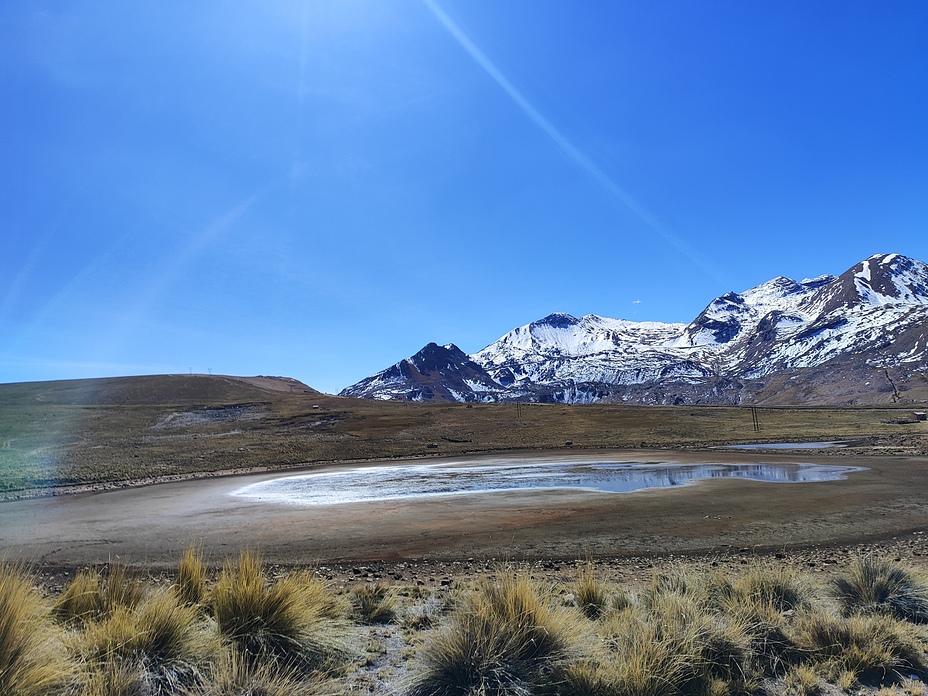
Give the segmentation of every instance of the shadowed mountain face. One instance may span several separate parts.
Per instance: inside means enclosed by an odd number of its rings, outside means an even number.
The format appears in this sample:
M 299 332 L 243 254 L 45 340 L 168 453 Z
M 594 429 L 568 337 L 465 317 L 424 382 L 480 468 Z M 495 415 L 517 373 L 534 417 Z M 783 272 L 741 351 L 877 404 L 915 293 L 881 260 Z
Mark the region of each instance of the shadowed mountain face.
M 415 355 L 387 369 L 379 375 L 379 379 L 386 384 L 402 385 L 407 400 L 424 401 L 440 400 L 445 401 L 465 401 L 467 395 L 477 389 L 484 391 L 498 388 L 499 384 L 489 377 L 482 368 L 458 348 L 452 344 L 445 346 L 430 343 Z
M 778 277 L 741 293 L 730 292 L 715 299 L 689 324 L 634 322 L 591 315 L 577 318 L 559 312 L 513 330 L 479 352 L 468 356 L 455 346 L 431 344 L 412 357 L 343 390 L 342 395 L 378 399 L 486 402 L 493 401 L 671 403 L 843 404 L 928 400 L 928 264 L 896 254 L 879 254 L 862 261 L 837 277 L 828 275 L 801 281 Z

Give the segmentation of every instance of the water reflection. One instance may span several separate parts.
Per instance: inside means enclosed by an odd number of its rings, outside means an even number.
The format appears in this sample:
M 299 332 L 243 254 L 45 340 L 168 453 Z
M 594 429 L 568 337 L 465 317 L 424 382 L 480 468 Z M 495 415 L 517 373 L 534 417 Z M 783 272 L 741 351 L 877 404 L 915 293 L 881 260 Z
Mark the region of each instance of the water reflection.
M 726 445 L 723 449 L 737 449 L 742 450 L 765 449 L 813 449 L 842 448 L 850 446 L 854 442 L 850 441 L 824 441 L 820 442 L 792 443 L 758 443 L 734 445 Z
M 701 479 L 731 478 L 784 483 L 842 480 L 846 474 L 862 468 L 801 463 L 692 464 L 597 461 L 501 462 L 480 464 L 470 461 L 362 468 L 285 477 L 250 485 L 236 491 L 233 495 L 269 502 L 308 505 L 324 505 L 454 494 L 466 494 L 534 489 L 568 488 L 621 493 L 653 488 L 682 486 Z

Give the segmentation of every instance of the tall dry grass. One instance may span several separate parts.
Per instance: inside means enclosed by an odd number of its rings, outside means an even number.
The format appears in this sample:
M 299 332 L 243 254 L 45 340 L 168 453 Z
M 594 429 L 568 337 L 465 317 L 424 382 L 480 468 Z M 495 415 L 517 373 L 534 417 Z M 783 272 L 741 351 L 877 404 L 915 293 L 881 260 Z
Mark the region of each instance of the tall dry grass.
M 355 620 L 363 624 L 385 624 L 393 622 L 397 617 L 397 600 L 391 588 L 385 584 L 378 582 L 369 584 L 359 585 L 353 588 L 350 594 L 351 613 Z
M 733 577 L 714 576 L 709 581 L 713 588 L 714 603 L 718 610 L 730 620 L 742 624 L 750 638 L 751 648 L 756 669 L 766 675 L 780 675 L 789 670 L 798 658 L 795 647 L 788 634 L 788 628 L 794 614 L 808 609 L 814 599 L 811 590 L 792 570 L 751 567 Z
M 118 561 L 108 563 L 102 573 L 94 569 L 85 569 L 79 572 L 56 599 L 53 608 L 54 615 L 64 623 L 85 621 L 106 616 L 118 607 L 133 608 L 141 602 L 145 594 L 145 586 L 139 581 L 130 577 L 126 566 Z
M 675 696 L 696 678 L 699 669 L 694 647 L 685 645 L 686 638 L 657 623 L 644 620 L 634 612 L 627 612 L 611 618 L 603 633 L 605 640 L 602 652 L 585 661 L 569 666 L 565 672 L 563 694 L 615 696 Z
M 783 678 L 783 689 L 785 696 L 816 696 L 822 692 L 822 685 L 821 680 L 815 669 L 811 666 L 807 664 L 799 664 L 787 671 Z
M 198 683 L 206 666 L 219 650 L 219 642 L 194 607 L 181 604 L 170 590 L 163 589 L 154 592 L 135 607 L 118 605 L 104 617 L 87 623 L 71 640 L 73 648 L 82 661 L 90 688 L 104 692 L 158 694 L 174 694 L 179 688 Z
M 75 671 L 51 619 L 50 609 L 42 596 L 34 589 L 33 582 L 23 567 L 0 562 L 0 694 L 7 696 L 43 696 L 64 692 L 74 682 Z
M 178 564 L 177 574 L 174 584 L 174 589 L 178 598 L 183 604 L 192 605 L 200 605 L 206 602 L 207 596 L 207 587 L 208 573 L 204 562 L 202 549 L 191 545 L 182 554 Z
M 206 678 L 198 684 L 181 690 L 178 696 L 319 696 L 324 693 L 317 682 L 304 680 L 297 675 L 276 665 L 269 663 L 252 664 L 236 651 L 224 651 L 213 663 Z
M 756 692 L 766 680 L 779 677 L 783 686 L 794 692 L 804 688 L 810 695 L 817 680 L 809 677 L 809 650 L 797 645 L 793 619 L 809 612 L 815 599 L 811 589 L 795 573 L 777 569 L 749 568 L 737 575 L 697 574 L 678 566 L 657 574 L 634 606 L 611 615 L 606 622 L 596 625 L 600 641 L 591 654 L 567 667 L 564 694 L 643 696 L 704 696 Z
M 799 617 L 791 627 L 790 633 L 805 662 L 818 665 L 820 670 L 834 677 L 841 673 L 849 672 L 860 678 L 882 678 L 889 674 L 906 675 L 912 671 L 923 671 L 925 667 L 922 647 L 918 636 L 911 625 L 883 615 L 855 615 L 848 617 L 835 616 L 821 610 L 809 612 Z
M 331 603 L 325 599 L 325 591 L 319 582 L 302 572 L 269 582 L 264 575 L 260 558 L 256 553 L 246 551 L 241 554 L 236 563 L 227 563 L 210 595 L 210 606 L 221 635 L 232 643 L 245 661 L 252 665 L 266 661 L 303 674 L 330 670 L 345 659 L 345 651 L 335 638 L 331 621 Z
M 778 612 L 787 612 L 810 606 L 812 599 L 812 591 L 794 570 L 783 568 L 770 568 L 751 567 L 732 578 L 727 578 L 716 575 L 709 579 L 712 593 L 722 608 L 753 606 L 768 606 Z
M 587 659 L 569 667 L 566 672 L 566 686 L 562 693 L 644 696 L 673 696 L 679 694 L 706 694 L 717 690 L 719 684 L 737 685 L 742 691 L 752 673 L 751 641 L 745 624 L 734 621 L 714 611 L 701 597 L 701 592 L 690 583 L 683 585 L 675 582 L 669 585 L 659 580 L 641 605 L 611 615 L 599 630 L 601 642 L 597 651 Z
M 55 617 L 66 623 L 74 621 L 80 622 L 92 619 L 104 614 L 104 602 L 101 587 L 102 581 L 98 572 L 91 569 L 83 569 L 77 573 L 56 598 L 53 605 L 53 613 Z
M 384 668 L 380 692 L 401 689 L 405 696 L 733 696 L 768 693 L 808 696 L 916 682 L 909 675 L 927 675 L 928 633 L 912 610 L 894 615 L 889 596 L 919 597 L 920 577 L 908 569 L 884 562 L 855 565 L 833 582 L 812 583 L 778 568 L 747 567 L 741 572 L 696 573 L 679 565 L 657 575 L 643 591 L 632 593 L 599 578 L 592 562 L 582 568 L 578 583 L 543 588 L 523 573 L 501 571 L 471 588 L 421 602 L 422 593 L 373 584 L 336 594 L 305 572 L 269 579 L 257 554 L 248 552 L 226 563 L 214 587 L 209 590 L 202 558 L 192 549 L 178 563 L 178 577 L 170 586 L 136 582 L 119 564 L 77 574 L 51 604 L 21 568 L 0 565 L 0 695 L 5 696 L 323 696 L 375 688 L 369 663 L 357 662 L 358 674 L 350 675 L 343 635 L 374 635 L 405 639 L 403 661 L 413 658 L 408 676 L 389 678 L 390 670 L 404 671 L 396 661 Z M 405 618 L 399 627 L 358 628 L 344 622 L 348 615 L 365 624 L 385 609 Z M 828 598 L 821 590 L 835 591 L 843 579 L 854 591 Z M 580 610 L 562 604 L 571 590 Z
M 591 620 L 597 620 L 613 607 L 620 609 L 628 605 L 628 598 L 620 591 L 616 591 L 614 602 L 608 587 L 597 578 L 595 564 L 589 559 L 580 571 L 574 592 L 576 604 L 583 614 Z
M 485 694 L 489 696 L 522 696 L 533 693 L 562 679 L 561 673 L 575 650 L 575 642 L 581 630 L 575 614 L 554 606 L 552 600 L 538 591 L 527 578 L 508 572 L 495 581 L 483 581 L 452 613 L 450 624 L 423 647 L 423 664 L 408 692 L 412 696 L 463 696 L 471 694 Z
M 919 623 L 928 623 L 928 583 L 917 578 L 911 570 L 871 557 L 858 557 L 845 572 L 831 583 L 831 592 L 840 604 L 845 617 L 857 613 L 881 613 L 903 620 Z

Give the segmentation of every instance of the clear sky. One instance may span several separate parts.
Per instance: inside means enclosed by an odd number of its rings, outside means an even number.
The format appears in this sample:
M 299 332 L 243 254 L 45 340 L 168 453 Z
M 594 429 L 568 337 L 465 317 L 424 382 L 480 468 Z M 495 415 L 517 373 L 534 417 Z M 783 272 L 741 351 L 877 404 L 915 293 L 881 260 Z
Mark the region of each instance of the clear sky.
M 928 261 L 928 1 L 448 0 L 242 0 L 212 1 L 10 0 L 0 10 L 0 382 L 175 372 L 288 375 L 326 392 L 336 392 L 436 341 L 476 352 L 512 328 L 557 311 L 639 320 L 690 321 L 718 294 L 744 290 L 780 274 L 800 279 L 843 271 L 871 254 L 895 252 Z

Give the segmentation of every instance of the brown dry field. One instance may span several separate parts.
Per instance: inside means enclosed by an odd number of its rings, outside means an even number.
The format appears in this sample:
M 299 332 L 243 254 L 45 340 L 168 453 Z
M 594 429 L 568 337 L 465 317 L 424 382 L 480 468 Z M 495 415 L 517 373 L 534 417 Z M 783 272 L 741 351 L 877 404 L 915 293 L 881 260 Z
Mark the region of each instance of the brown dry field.
M 173 567 L 183 548 L 196 543 L 217 563 L 244 548 L 258 549 L 269 563 L 288 565 L 384 564 L 479 563 L 489 559 L 546 563 L 587 557 L 641 559 L 687 555 L 817 553 L 865 544 L 903 548 L 908 556 L 922 556 L 922 533 L 928 526 L 928 425 L 892 423 L 913 408 L 759 409 L 760 431 L 755 433 L 750 408 L 526 405 L 429 405 L 368 402 L 321 395 L 291 381 L 193 376 L 22 385 L 0 385 L 0 480 L 10 499 L 0 503 L 0 554 L 49 568 L 101 563 L 116 558 L 153 569 Z M 632 449 L 634 458 L 656 461 L 819 461 L 867 467 L 844 481 L 794 484 L 717 480 L 679 488 L 624 494 L 607 494 L 560 490 L 461 496 L 312 508 L 267 504 L 230 497 L 229 492 L 249 482 L 293 471 L 412 457 L 511 452 L 513 456 L 530 456 L 531 450 L 586 451 Z M 725 453 L 710 448 L 732 442 L 811 441 L 853 438 L 855 446 L 833 451 Z

